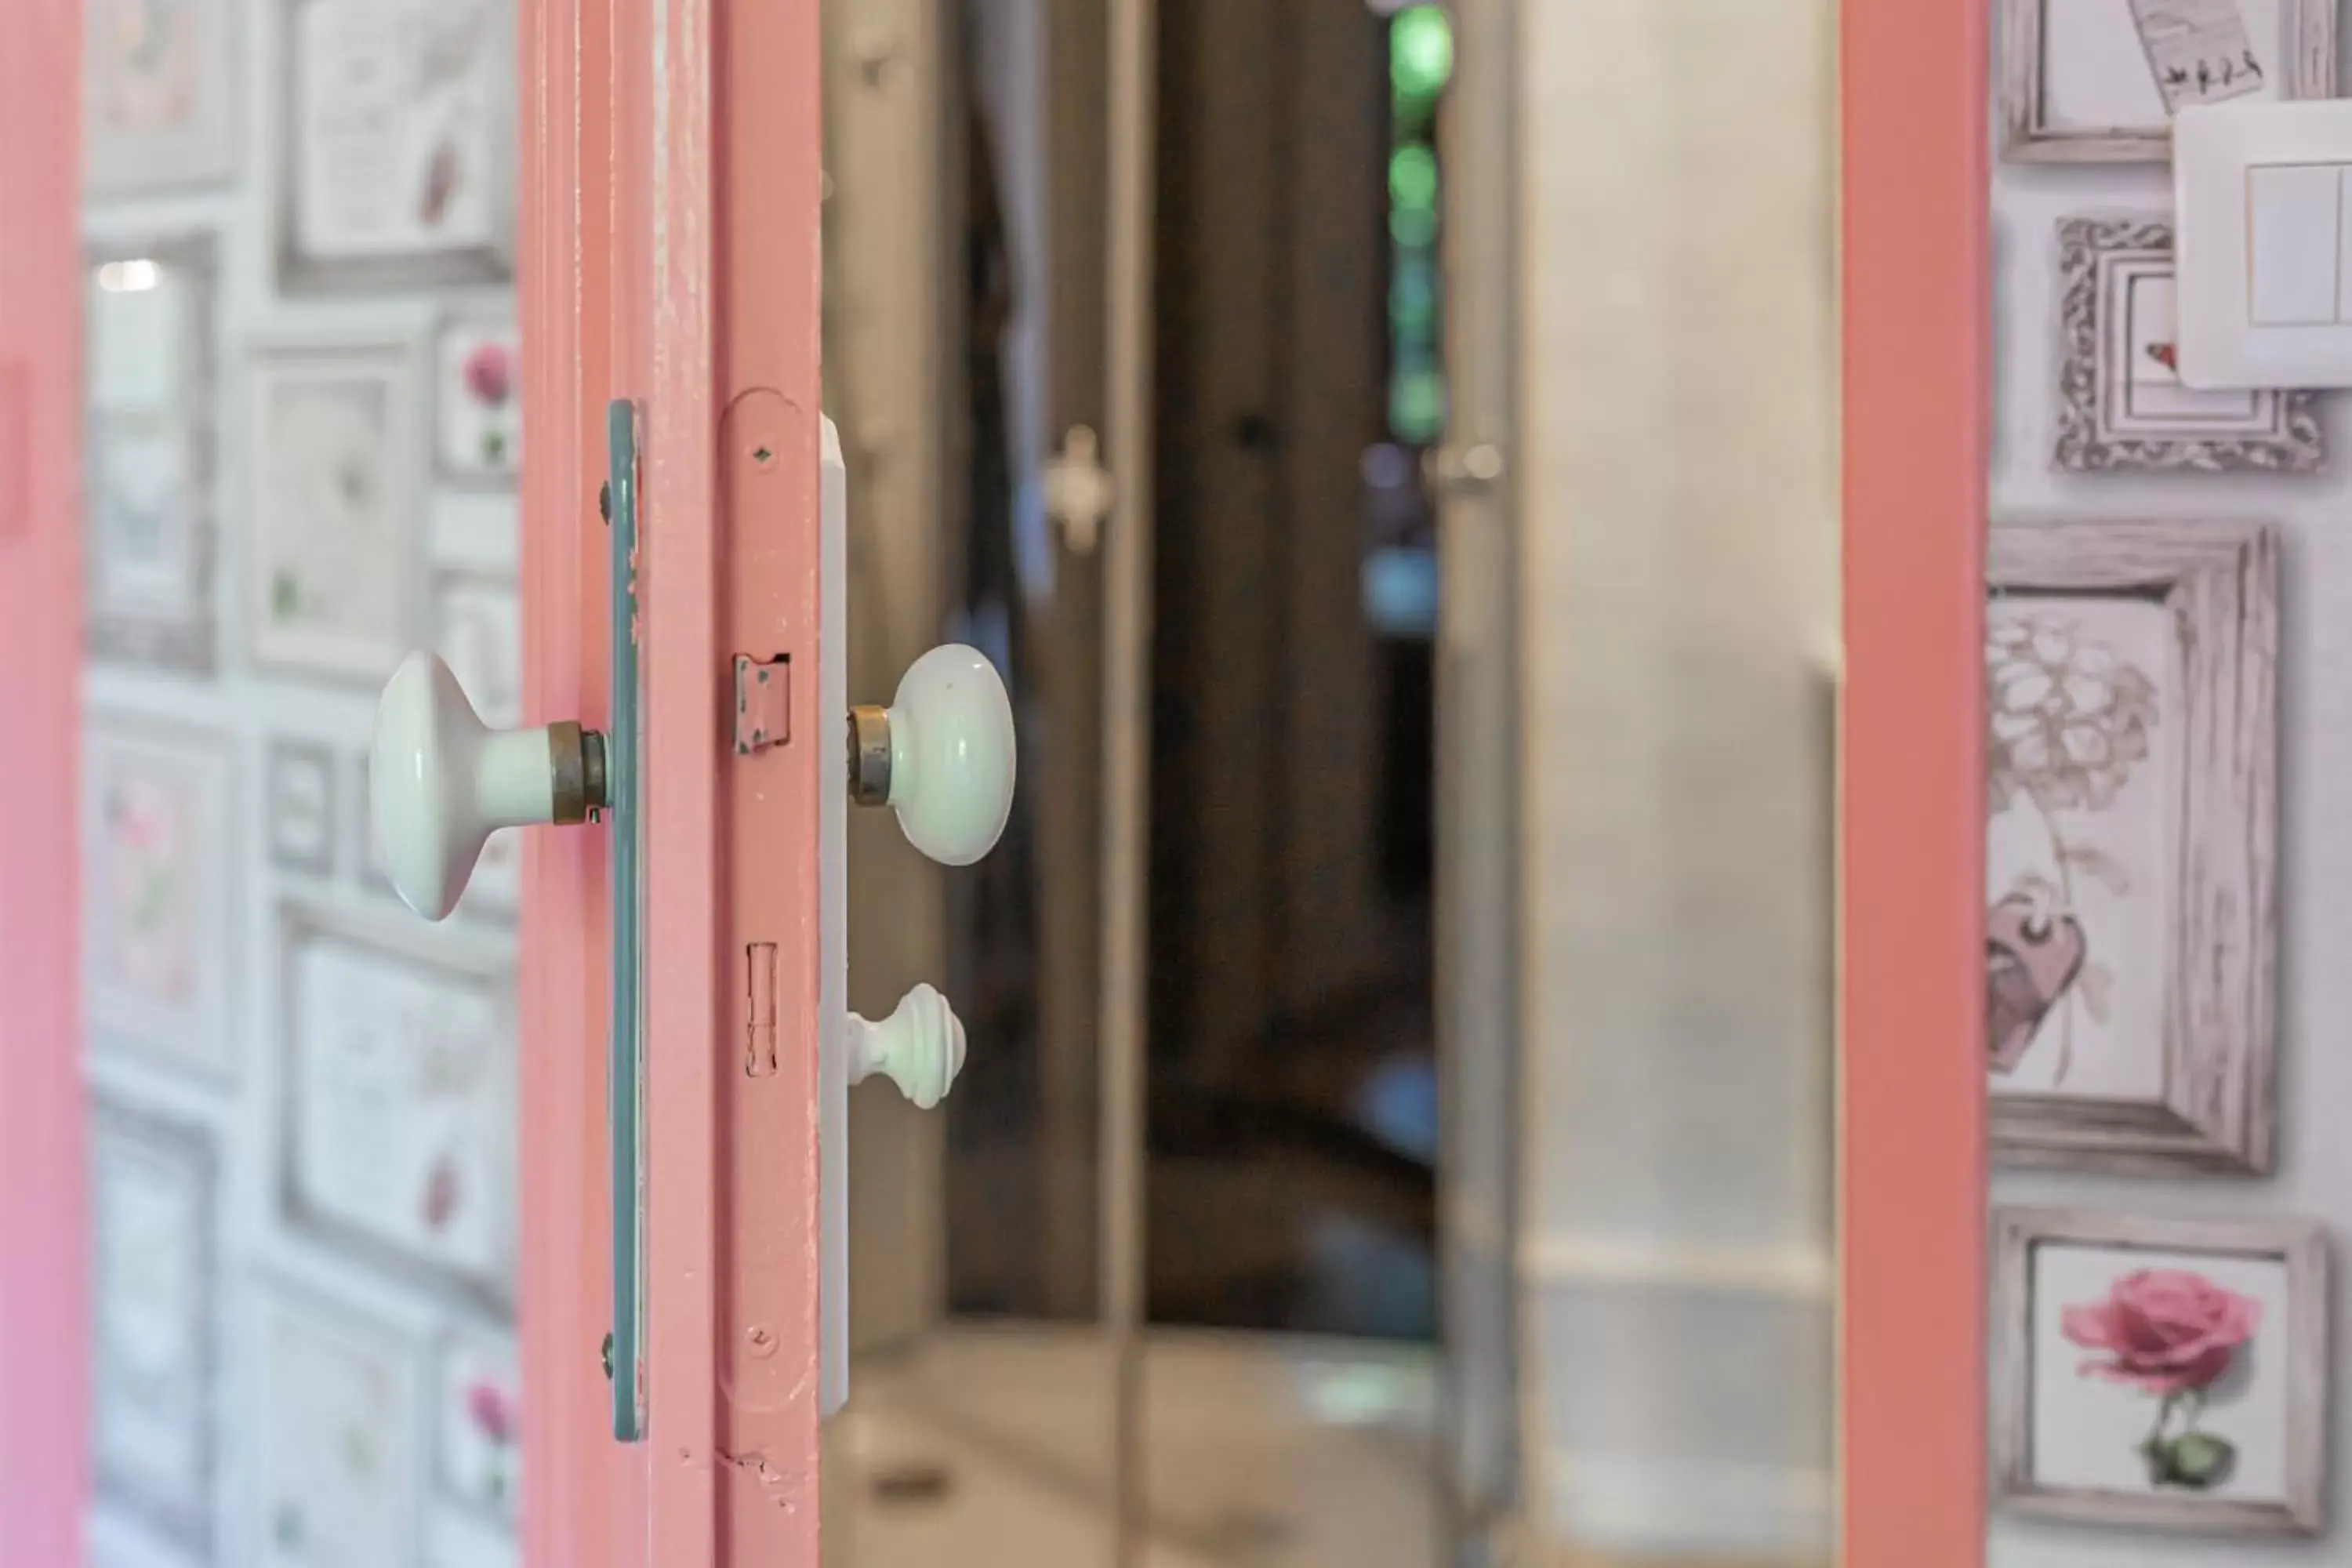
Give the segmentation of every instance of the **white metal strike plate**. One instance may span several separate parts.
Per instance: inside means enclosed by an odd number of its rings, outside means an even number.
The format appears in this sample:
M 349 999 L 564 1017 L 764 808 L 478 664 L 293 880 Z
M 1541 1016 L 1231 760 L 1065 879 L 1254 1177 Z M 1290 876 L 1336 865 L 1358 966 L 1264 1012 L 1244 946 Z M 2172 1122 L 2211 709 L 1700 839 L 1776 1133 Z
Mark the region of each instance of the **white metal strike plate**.
M 2184 108 L 2174 123 L 2179 375 L 2188 387 L 2214 390 L 2352 387 L 2352 100 L 2231 103 Z

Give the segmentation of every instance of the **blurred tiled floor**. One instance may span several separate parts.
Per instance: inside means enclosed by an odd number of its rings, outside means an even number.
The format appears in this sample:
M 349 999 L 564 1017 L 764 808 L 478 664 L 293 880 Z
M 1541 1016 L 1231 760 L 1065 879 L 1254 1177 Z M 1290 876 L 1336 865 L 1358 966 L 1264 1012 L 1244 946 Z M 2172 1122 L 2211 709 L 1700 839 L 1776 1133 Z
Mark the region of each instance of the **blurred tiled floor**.
M 1146 1489 L 1143 1568 L 1434 1568 L 1438 1556 L 1430 1447 L 1435 1407 L 1433 1360 L 1424 1352 L 1258 1336 L 1155 1334 L 1145 1352 L 1144 1442 Z M 1108 1568 L 1113 1561 L 1111 1462 L 1114 1440 L 1111 1364 L 1100 1344 L 1083 1333 L 957 1329 L 934 1337 L 916 1353 L 857 1369 L 851 1406 L 827 1432 L 826 1568 Z

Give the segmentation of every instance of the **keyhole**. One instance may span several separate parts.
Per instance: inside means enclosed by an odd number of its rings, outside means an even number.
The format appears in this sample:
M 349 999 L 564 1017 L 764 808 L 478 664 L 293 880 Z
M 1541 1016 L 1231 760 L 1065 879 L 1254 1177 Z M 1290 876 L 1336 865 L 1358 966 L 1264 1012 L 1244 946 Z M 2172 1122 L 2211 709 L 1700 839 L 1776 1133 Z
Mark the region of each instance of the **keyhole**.
M 772 464 L 774 455 L 772 449 L 767 445 L 763 443 L 754 448 L 751 454 L 752 458 L 756 465 L 765 468 Z

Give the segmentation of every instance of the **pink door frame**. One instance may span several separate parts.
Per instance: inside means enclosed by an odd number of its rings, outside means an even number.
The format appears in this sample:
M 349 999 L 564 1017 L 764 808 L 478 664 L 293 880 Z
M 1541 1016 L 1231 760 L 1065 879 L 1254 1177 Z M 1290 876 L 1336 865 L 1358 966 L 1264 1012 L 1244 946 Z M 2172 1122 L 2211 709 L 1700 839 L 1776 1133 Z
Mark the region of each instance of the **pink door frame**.
M 12 1366 L 0 1413 L 0 1562 L 30 1565 L 79 1563 L 88 1481 L 86 1187 L 80 1061 L 78 787 L 82 611 L 80 535 L 79 0 L 7 0 L 0 5 L 0 710 L 8 728 L 0 746 L 0 1340 Z
M 1984 1210 L 1982 625 L 1989 391 L 1986 0 L 1844 0 L 1843 37 L 1844 604 L 1846 679 L 1843 712 L 1842 1445 L 1844 1562 L 1857 1568 L 1981 1568 L 1985 1531 Z

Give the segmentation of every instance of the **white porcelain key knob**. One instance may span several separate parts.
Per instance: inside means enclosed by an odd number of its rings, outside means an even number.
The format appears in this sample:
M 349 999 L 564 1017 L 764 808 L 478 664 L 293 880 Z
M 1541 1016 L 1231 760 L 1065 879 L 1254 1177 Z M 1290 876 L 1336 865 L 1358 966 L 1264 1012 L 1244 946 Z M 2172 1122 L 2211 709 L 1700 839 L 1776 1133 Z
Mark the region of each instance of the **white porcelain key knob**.
M 850 1082 L 855 1083 L 878 1072 L 893 1080 L 908 1100 L 921 1110 L 933 1109 L 946 1096 L 963 1063 L 966 1050 L 965 1031 L 943 995 L 929 984 L 919 984 L 907 993 L 890 1016 L 877 1024 L 853 1013 L 848 1016 Z
M 394 888 L 408 906 L 428 920 L 440 921 L 455 909 L 490 833 L 509 826 L 580 822 L 606 800 L 604 738 L 572 722 L 517 731 L 492 731 L 479 719 L 447 665 L 436 655 L 420 651 L 408 654 L 383 689 L 375 722 L 371 761 L 371 792 L 375 834 Z
M 861 805 L 887 804 L 896 812 L 907 838 L 924 855 L 941 865 L 968 866 L 983 858 L 998 842 L 1009 816 L 1016 776 L 1016 742 L 1012 709 L 1003 680 L 986 657 L 969 646 L 949 645 L 931 649 L 908 668 L 888 710 L 861 706 L 851 713 L 851 795 Z

